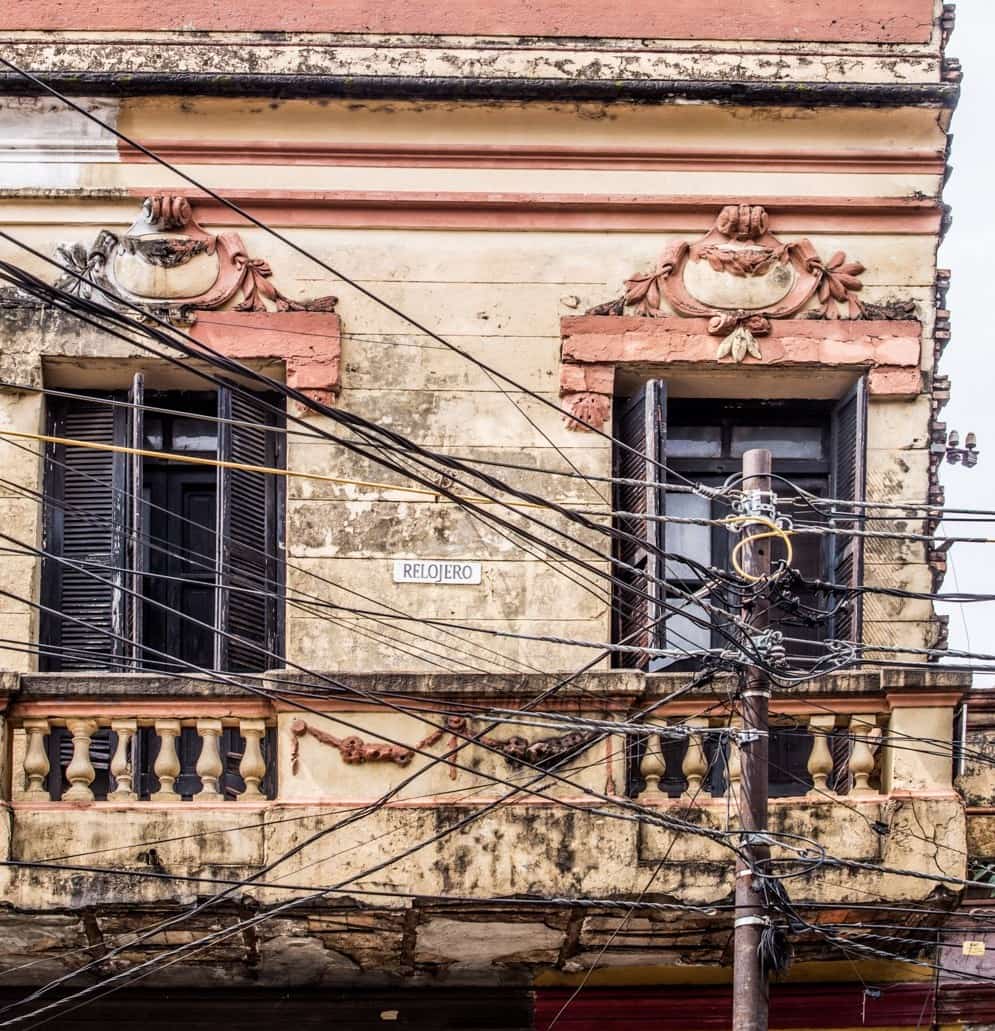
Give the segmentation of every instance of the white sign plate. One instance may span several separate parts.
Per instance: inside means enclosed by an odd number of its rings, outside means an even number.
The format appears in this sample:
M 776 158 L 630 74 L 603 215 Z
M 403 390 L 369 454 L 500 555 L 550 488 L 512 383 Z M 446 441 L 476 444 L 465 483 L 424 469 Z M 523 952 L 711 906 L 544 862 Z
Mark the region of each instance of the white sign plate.
M 479 585 L 481 581 L 481 562 L 473 562 L 415 559 L 394 559 L 393 577 L 394 583 L 412 583 L 458 585 Z

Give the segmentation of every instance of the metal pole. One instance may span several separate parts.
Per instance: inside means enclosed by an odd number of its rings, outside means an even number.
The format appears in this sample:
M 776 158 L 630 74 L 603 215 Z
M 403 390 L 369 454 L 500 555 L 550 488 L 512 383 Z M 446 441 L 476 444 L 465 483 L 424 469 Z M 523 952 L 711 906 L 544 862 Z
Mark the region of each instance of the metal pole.
M 744 731 L 759 731 L 756 739 L 741 742 L 741 791 L 739 805 L 743 835 L 741 839 L 743 856 L 737 858 L 735 890 L 733 1025 L 733 1031 L 768 1031 L 768 986 L 761 968 L 759 946 L 766 915 L 763 899 L 751 875 L 752 861 L 768 858 L 769 848 L 752 840 L 752 835 L 767 830 L 768 794 L 768 705 L 771 684 L 765 672 L 754 666 L 749 669 L 741 704 Z M 770 491 L 772 459 L 769 449 L 753 449 L 743 455 L 743 491 Z M 770 573 L 772 538 L 745 544 L 741 563 L 745 571 L 753 576 L 765 576 Z M 765 629 L 769 622 L 768 603 L 763 597 L 743 609 L 744 619 L 759 632 Z M 755 534 L 762 529 L 758 524 L 746 524 L 743 535 Z

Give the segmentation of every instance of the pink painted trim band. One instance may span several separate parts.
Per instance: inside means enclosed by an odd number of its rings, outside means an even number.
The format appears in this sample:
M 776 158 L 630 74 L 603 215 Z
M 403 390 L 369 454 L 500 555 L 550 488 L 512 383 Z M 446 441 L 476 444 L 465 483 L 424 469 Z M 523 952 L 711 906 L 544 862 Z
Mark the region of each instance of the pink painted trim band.
M 907 708 L 954 708 L 962 702 L 968 691 L 958 691 L 956 692 L 909 693 L 890 693 L 886 695 L 890 709 Z
M 620 369 L 644 373 L 653 370 L 665 376 L 665 369 L 712 371 L 723 369 L 823 369 L 867 371 L 870 394 L 895 398 L 914 397 L 922 391 L 922 375 L 920 370 L 921 326 L 917 321 L 770 319 L 770 332 L 759 340 L 762 358 L 747 357 L 738 364 L 731 357 L 717 358 L 719 340 L 708 332 L 708 319 L 698 318 L 585 315 L 561 317 L 561 364 L 560 387 L 570 428 L 584 430 L 583 422 L 600 428 L 610 415 L 614 381 Z
M 149 139 L 140 141 L 150 150 L 176 164 L 246 164 L 395 167 L 592 169 L 664 171 L 775 171 L 878 174 L 944 174 L 945 154 L 935 150 L 908 150 L 722 149 L 669 147 L 645 149 L 619 147 L 604 149 L 562 146 L 499 146 L 447 144 L 398 143 L 388 146 L 351 143 L 272 141 L 219 142 L 208 140 Z M 152 163 L 144 154 L 119 141 L 120 156 L 123 163 Z
M 458 35 L 801 41 L 892 43 L 927 43 L 934 30 L 934 0 L 874 0 L 873 9 L 860 0 L 808 0 L 804 3 L 786 3 L 775 0 L 710 0 L 705 17 L 700 6 L 679 0 L 660 0 L 652 5 L 596 4 L 581 0 L 477 0 L 473 3 L 451 6 L 423 0 L 394 5 L 375 0 L 341 0 L 335 4 L 296 3 L 277 6 L 265 0 L 177 0 L 167 4 L 138 0 L 108 0 L 96 5 L 23 0 L 0 7 L 0 30 L 74 30 L 105 31 L 139 29 L 148 34 L 159 30 L 321 32 Z
M 921 325 L 914 321 L 819 320 L 798 318 L 771 320 L 771 332 L 761 339 L 762 359 L 747 357 L 741 365 L 788 366 L 919 366 Z M 582 363 L 669 364 L 734 364 L 731 359 L 716 360 L 717 338 L 708 333 L 708 319 L 700 318 L 617 316 L 568 316 L 561 318 L 562 356 L 565 360 Z
M 643 196 L 603 194 L 563 194 L 394 191 L 306 191 L 242 189 L 225 191 L 226 198 L 278 225 L 347 228 L 620 231 L 632 230 L 666 232 L 709 230 L 715 222 L 715 212 L 728 202 L 725 196 Z M 935 199 L 904 197 L 776 197 L 746 197 L 743 203 L 762 203 L 776 220 L 781 233 L 853 233 L 933 236 L 939 232 L 942 211 Z M 213 226 L 245 226 L 243 219 L 192 189 L 172 191 L 195 202 L 198 219 Z M 128 191 L 141 200 L 155 189 L 146 186 Z
M 124 718 L 131 716 L 142 718 L 265 718 L 274 711 L 269 704 L 248 700 L 213 701 L 200 699 L 128 700 L 113 699 L 100 701 L 84 700 L 22 701 L 11 704 L 8 717 L 13 721 L 30 717 L 46 717 L 56 719 L 81 717 Z
M 285 363 L 287 385 L 300 390 L 317 400 L 324 402 L 336 397 L 341 387 L 341 320 L 337 314 L 322 312 L 257 312 L 214 311 L 202 313 L 190 330 L 193 337 L 228 357 L 241 360 L 273 359 Z

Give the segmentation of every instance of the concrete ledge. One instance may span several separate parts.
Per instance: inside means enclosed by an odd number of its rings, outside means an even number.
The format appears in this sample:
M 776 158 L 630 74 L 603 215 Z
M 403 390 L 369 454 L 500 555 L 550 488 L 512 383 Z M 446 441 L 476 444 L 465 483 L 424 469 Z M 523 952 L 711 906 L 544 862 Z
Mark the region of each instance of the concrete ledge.
M 135 698 L 176 699 L 252 698 L 250 691 L 204 677 L 104 672 L 75 673 L 2 674 L 8 697 L 17 702 L 96 699 L 115 701 Z M 444 674 L 402 673 L 328 674 L 330 680 L 344 685 L 342 691 L 331 695 L 338 704 L 355 696 L 349 688 L 377 694 L 433 698 L 475 698 L 495 702 L 502 698 L 529 698 L 557 688 L 569 678 L 558 674 Z M 885 693 L 961 694 L 970 688 L 971 674 L 939 669 L 927 671 L 919 670 L 845 671 L 822 676 L 791 688 L 791 698 L 824 697 L 880 696 L 883 705 Z M 584 673 L 556 691 L 555 698 L 588 702 L 618 700 L 627 704 L 641 700 L 657 700 L 687 686 L 690 673 L 644 674 L 633 670 Z M 294 689 L 322 687 L 331 689 L 327 682 L 299 673 L 275 669 L 263 675 L 239 678 L 281 693 L 292 693 Z M 736 679 L 726 673 L 687 692 L 684 699 L 726 698 Z

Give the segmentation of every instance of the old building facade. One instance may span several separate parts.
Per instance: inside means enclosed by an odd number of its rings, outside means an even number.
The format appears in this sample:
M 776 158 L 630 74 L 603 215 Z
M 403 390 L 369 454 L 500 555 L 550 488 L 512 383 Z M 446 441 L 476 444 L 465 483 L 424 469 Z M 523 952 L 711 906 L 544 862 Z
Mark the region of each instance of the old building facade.
M 943 504 L 937 473 L 948 274 L 936 268 L 949 128 L 960 70 L 945 53 L 953 11 L 930 0 L 780 4 L 749 0 L 613 10 L 579 2 L 390 9 L 358 0 L 340 7 L 108 3 L 96 11 L 25 1 L 0 13 L 1 54 L 14 64 L 1 73 L 0 258 L 9 263 L 0 308 L 4 819 L 0 951 L 7 1002 L 85 967 L 24 1011 L 87 990 L 72 1020 L 251 1021 L 440 1027 L 726 1027 L 739 774 L 737 688 L 720 590 L 695 594 L 713 571 L 735 568 L 729 502 L 745 449 L 769 447 L 775 472 L 836 511 L 787 502 L 797 583 L 776 601 L 797 676 L 774 687 L 770 824 L 793 906 L 793 964 L 773 990 L 772 1027 L 801 1028 L 960 1026 L 968 1018 L 956 983 L 935 985 L 929 952 L 987 835 L 988 779 L 981 764 L 958 787 L 954 751 L 970 677 L 919 665 L 943 646 L 944 629 L 927 598 L 944 576 L 928 505 Z M 864 522 L 862 503 L 904 506 Z

